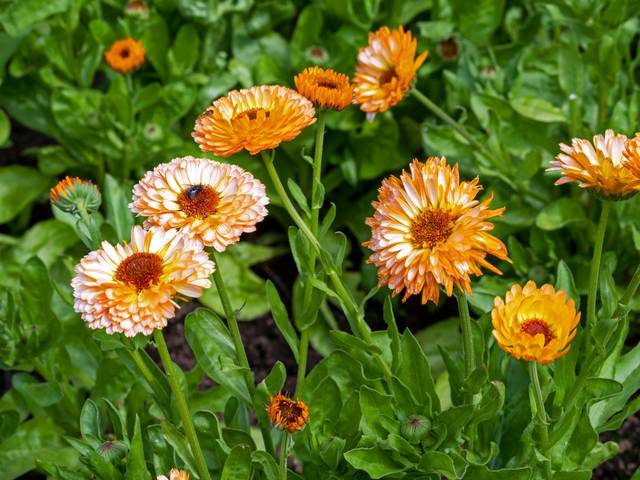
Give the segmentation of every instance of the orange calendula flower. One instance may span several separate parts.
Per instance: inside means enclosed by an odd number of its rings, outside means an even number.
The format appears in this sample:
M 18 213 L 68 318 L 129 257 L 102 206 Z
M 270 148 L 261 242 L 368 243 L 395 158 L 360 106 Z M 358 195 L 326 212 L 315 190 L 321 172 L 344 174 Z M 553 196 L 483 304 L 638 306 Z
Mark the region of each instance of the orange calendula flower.
M 66 212 L 72 213 L 83 208 L 89 213 L 93 212 L 99 208 L 101 204 L 101 196 L 97 187 L 90 181 L 81 179 L 77 177 L 71 177 L 67 176 L 57 184 L 50 191 L 50 200 L 53 205 Z
M 145 60 L 145 50 L 141 42 L 129 37 L 127 38 L 118 40 L 114 42 L 105 54 L 105 58 L 108 65 L 115 71 L 122 73 L 126 73 L 141 66 Z
M 367 47 L 361 48 L 357 56 L 357 64 L 355 76 L 353 80 L 355 101 L 363 111 L 374 114 L 378 112 L 383 112 L 400 102 L 411 87 L 416 73 L 429 54 L 426 51 L 416 57 L 417 41 L 408 30 L 406 33 L 401 25 L 398 29 L 392 31 L 388 27 L 384 27 L 373 33 L 369 33 L 369 43 Z
M 593 143 L 585 139 L 573 138 L 571 146 L 560 144 L 561 153 L 551 163 L 551 167 L 547 168 L 548 172 L 558 171 L 563 176 L 554 183 L 560 185 L 576 180 L 581 188 L 592 188 L 603 197 L 611 199 L 623 199 L 635 194 L 640 188 L 640 176 L 630 167 L 623 154 L 627 140 L 627 136 L 616 134 L 609 128 L 604 135 L 594 135 Z
M 274 397 L 270 397 L 269 404 L 266 410 L 272 422 L 275 426 L 284 430 L 290 433 L 301 431 L 307 423 L 309 419 L 309 410 L 305 403 L 300 400 L 294 400 L 285 396 L 280 392 Z
M 255 231 L 257 223 L 263 220 L 267 213 L 266 206 L 269 200 L 265 193 L 265 186 L 248 172 L 237 166 L 188 156 L 158 166 L 152 171 L 147 172 L 144 178 L 133 188 L 133 202 L 128 206 L 133 212 L 146 217 L 145 227 L 158 226 L 165 228 L 178 228 L 181 232 L 201 241 L 207 246 L 212 246 L 218 251 L 224 251 L 227 246 L 237 242 L 242 234 Z
M 414 160 L 409 172 L 403 171 L 399 178 L 392 175 L 383 181 L 377 200 L 373 202 L 374 216 L 366 220 L 372 231 L 372 238 L 363 244 L 374 252 L 367 261 L 378 266 L 379 286 L 387 285 L 396 295 L 404 290 L 403 302 L 411 295 L 421 294 L 422 303 L 429 301 L 437 302 L 439 298 L 439 285 L 443 286 L 447 295 L 452 296 L 454 287 L 471 294 L 470 275 L 482 275 L 481 266 L 501 275 L 501 272 L 486 260 L 487 254 L 510 262 L 506 248 L 503 242 L 489 233 L 493 226 L 487 219 L 501 215 L 505 208 L 492 210 L 488 209 L 492 196 L 481 202 L 475 199 L 482 188 L 478 183 L 478 177 L 471 181 L 460 181 L 457 165 L 450 167 L 445 158 L 429 157 L 425 163 Z
M 275 148 L 283 142 L 292 140 L 305 128 L 316 121 L 314 105 L 306 98 L 293 90 L 282 86 L 258 86 L 247 89 L 230 91 L 228 95 L 217 100 L 197 118 L 192 136 L 199 145 L 201 150 L 223 157 L 227 157 L 245 149 L 253 155 L 265 150 Z
M 634 176 L 640 179 L 640 133 L 636 133 L 634 137 L 630 139 L 625 143 L 625 147 L 623 153 L 625 158 L 624 165 Z
M 569 343 L 574 338 L 581 314 L 576 309 L 573 300 L 568 300 L 564 291 L 556 291 L 553 286 L 546 284 L 538 289 L 533 281 L 529 281 L 523 288 L 519 285 L 515 285 L 506 293 L 505 300 L 499 297 L 495 298 L 492 314 L 493 334 L 501 348 L 515 358 L 547 364 L 566 354 L 570 347 Z
M 173 468 L 174 469 L 171 469 L 169 478 L 163 475 L 159 475 L 156 480 L 189 480 L 189 475 L 186 471 Z
M 99 249 L 86 255 L 76 267 L 76 274 L 72 281 L 75 310 L 82 315 L 83 320 L 93 329 L 105 328 L 108 334 L 123 333 L 127 336 L 133 336 L 139 333 L 150 335 L 154 330 L 165 327 L 168 319 L 173 317 L 178 306 L 174 299 L 178 295 L 196 298 L 202 294 L 202 290 L 211 286 L 209 278 L 215 268 L 199 241 L 193 240 L 174 229 L 166 230 L 156 227 L 146 230 L 136 225 L 131 231 L 131 242 L 114 246 L 104 241 Z
M 298 92 L 307 98 L 314 104 L 319 107 L 337 110 L 342 110 L 351 104 L 353 99 L 353 91 L 348 77 L 331 69 L 325 69 L 315 66 L 307 68 L 294 77 L 294 81 Z

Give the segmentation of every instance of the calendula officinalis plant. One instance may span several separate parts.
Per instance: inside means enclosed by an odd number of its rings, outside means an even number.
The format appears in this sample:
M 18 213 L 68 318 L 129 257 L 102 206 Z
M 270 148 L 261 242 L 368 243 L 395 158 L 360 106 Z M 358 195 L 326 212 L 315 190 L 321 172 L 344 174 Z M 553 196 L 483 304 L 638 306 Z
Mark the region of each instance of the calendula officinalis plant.
M 53 139 L 28 151 L 38 162 L 0 167 L 0 272 L 0 362 L 9 380 L 0 402 L 0 479 L 15 479 L 28 472 L 58 480 L 205 480 L 452 479 L 567 480 L 596 478 L 601 464 L 623 452 L 607 437 L 640 409 L 640 348 L 636 344 L 638 330 L 640 145 L 637 47 L 640 29 L 634 1 L 474 2 L 236 2 L 50 1 L 24 0 L 0 13 L 0 108 L 0 146 L 7 143 L 9 120 Z M 268 328 L 274 334 L 259 347 L 276 358 L 262 371 L 253 341 L 267 338 Z M 47 188 L 51 215 L 40 200 Z

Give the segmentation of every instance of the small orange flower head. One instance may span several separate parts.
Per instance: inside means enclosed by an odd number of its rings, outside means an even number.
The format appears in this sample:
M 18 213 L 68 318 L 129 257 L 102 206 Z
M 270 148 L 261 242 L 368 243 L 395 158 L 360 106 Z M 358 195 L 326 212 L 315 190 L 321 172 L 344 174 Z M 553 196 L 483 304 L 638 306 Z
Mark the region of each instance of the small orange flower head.
M 507 292 L 504 300 L 499 297 L 495 298 L 492 313 L 493 334 L 501 348 L 515 358 L 547 364 L 566 354 L 569 350 L 571 341 L 574 337 L 580 320 L 580 313 L 576 311 L 574 300 L 567 300 L 564 290 L 556 291 L 553 286 L 546 284 L 538 289 L 533 281 L 529 281 L 523 288 L 519 285 L 515 285 Z
M 294 77 L 294 81 L 298 92 L 307 98 L 315 105 L 319 107 L 337 110 L 342 110 L 351 104 L 353 99 L 353 91 L 348 77 L 331 69 L 325 69 L 315 66 L 307 68 Z
M 145 61 L 145 50 L 141 42 L 129 37 L 127 38 L 118 40 L 114 42 L 105 54 L 106 61 L 112 70 L 122 73 L 126 73 L 141 66 Z
M 636 177 L 640 180 L 640 133 L 636 133 L 634 137 L 627 140 L 623 153 L 625 159 L 624 164 L 627 169 Z
M 266 410 L 272 422 L 275 426 L 284 430 L 290 433 L 301 431 L 308 422 L 309 418 L 309 410 L 305 403 L 300 400 L 294 400 L 285 396 L 280 392 L 274 397 L 270 397 L 269 404 Z
M 416 73 L 429 54 L 426 51 L 416 57 L 417 41 L 408 30 L 406 33 L 401 25 L 397 30 L 391 30 L 387 27 L 383 27 L 377 31 L 369 34 L 369 43 L 367 47 L 361 48 L 357 56 L 357 63 L 355 76 L 353 80 L 355 101 L 363 111 L 374 114 L 378 112 L 384 112 L 401 101 L 411 87 Z
M 306 98 L 294 90 L 281 86 L 267 86 L 263 85 L 241 90 L 232 90 L 228 95 L 217 100 L 197 118 L 192 136 L 202 151 L 210 152 L 221 157 L 228 157 L 244 149 L 253 155 L 265 150 L 276 148 L 283 142 L 290 141 L 299 135 L 301 131 L 316 121 L 314 105 Z
M 500 270 L 487 261 L 487 256 L 491 255 L 502 260 L 509 261 L 507 250 L 503 242 L 489 233 L 494 225 L 487 220 L 502 215 L 504 208 L 489 210 L 492 195 L 482 202 L 475 198 L 482 189 L 477 178 L 471 181 L 460 181 L 457 164 L 453 167 L 448 165 L 445 158 L 429 157 L 425 163 L 414 160 L 408 172 L 404 170 L 400 177 L 390 176 L 382 182 L 377 201 L 373 201 L 374 215 L 366 220 L 366 224 L 371 227 L 371 239 L 363 244 L 374 252 L 367 261 L 378 266 L 379 286 L 387 285 L 395 295 L 405 290 L 403 301 L 412 295 L 421 295 L 422 304 L 428 301 L 438 302 L 441 284 L 448 296 L 452 296 L 454 287 L 471 294 L 470 275 L 481 276 L 483 267 L 500 274 Z
M 171 469 L 169 478 L 163 475 L 159 475 L 156 480 L 189 480 L 189 475 L 186 471 L 173 468 L 174 469 Z
M 71 177 L 67 176 L 50 190 L 50 200 L 53 205 L 63 211 L 70 213 L 75 213 L 81 210 L 85 210 L 88 214 L 98 210 L 101 204 L 101 195 L 97 187 L 90 181 L 81 179 L 77 177 Z
M 574 181 L 578 182 L 580 187 L 593 189 L 596 193 L 605 198 L 615 200 L 625 199 L 637 193 L 640 188 L 640 168 L 634 168 L 638 161 L 633 161 L 634 144 L 629 142 L 626 136 L 617 134 L 609 128 L 604 135 L 595 135 L 592 142 L 586 139 L 573 138 L 571 146 L 560 144 L 561 152 L 546 171 L 551 172 L 558 171 L 562 175 L 554 184 L 560 185 Z

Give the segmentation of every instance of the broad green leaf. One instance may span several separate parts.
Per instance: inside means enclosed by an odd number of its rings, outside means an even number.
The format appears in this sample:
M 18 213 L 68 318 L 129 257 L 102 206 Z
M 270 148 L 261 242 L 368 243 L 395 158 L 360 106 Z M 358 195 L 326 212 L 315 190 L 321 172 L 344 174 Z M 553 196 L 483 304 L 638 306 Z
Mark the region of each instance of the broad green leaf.
M 529 97 L 514 97 L 510 101 L 512 107 L 520 114 L 525 117 L 545 123 L 552 122 L 565 122 L 566 120 L 564 114 L 561 109 L 552 104 L 548 101 L 541 98 Z
M 570 224 L 585 221 L 585 216 L 584 211 L 580 204 L 571 198 L 563 197 L 545 206 L 538 214 L 536 218 L 536 226 L 543 230 L 550 231 L 557 230 Z
M 455 479 L 459 478 L 456 472 L 454 462 L 449 456 L 444 453 L 435 451 L 427 452 L 421 457 L 419 468 L 426 473 L 436 473 L 443 476 L 448 479 Z
M 344 455 L 346 460 L 356 469 L 365 471 L 372 479 L 378 479 L 390 475 L 400 473 L 408 468 L 395 460 L 390 451 L 386 451 L 377 446 L 368 448 L 359 448 L 348 451 Z
M 119 241 L 124 240 L 129 240 L 130 236 L 130 230 L 134 223 L 133 215 L 128 206 L 128 198 L 121 184 L 113 177 L 107 173 L 104 182 L 104 195 L 106 207 L 107 218 L 114 227 Z
M 80 431 L 83 438 L 90 439 L 101 440 L 101 434 L 100 417 L 98 407 L 91 399 L 87 399 L 82 408 L 80 415 Z
M 235 446 L 230 452 L 221 474 L 221 480 L 249 480 L 251 475 L 251 450 L 248 445 L 244 445 L 240 444 Z
M 397 374 L 400 379 L 411 391 L 417 403 L 423 405 L 429 405 L 428 417 L 432 408 L 434 412 L 439 412 L 440 408 L 439 399 L 435 390 L 435 385 L 427 357 L 414 336 L 408 330 L 402 335 L 401 342 L 402 361 L 400 363 Z
M 2 25 L 11 36 L 17 36 L 34 25 L 46 19 L 52 15 L 64 12 L 74 3 L 70 0 L 22 0 L 12 2 L 5 6 L 0 17 L 0 22 Z
M 11 124 L 9 119 L 7 115 L 4 110 L 0 109 L 0 148 L 4 147 L 8 142 L 11 130 Z
M 576 288 L 573 275 L 570 269 L 564 260 L 560 260 L 558 264 L 555 287 L 558 290 L 564 290 L 566 293 L 568 298 L 574 300 L 577 311 L 580 307 L 580 296 Z
M 0 224 L 9 222 L 19 213 L 45 192 L 49 182 L 46 178 L 35 169 L 18 165 L 10 165 L 12 166 L 0 167 Z
M 265 283 L 265 293 L 271 308 L 272 315 L 278 329 L 283 336 L 290 348 L 297 362 L 298 361 L 299 343 L 299 338 L 293 326 L 290 321 L 286 308 L 280 297 L 276 288 L 270 280 Z
M 134 433 L 131 444 L 127 462 L 126 480 L 146 480 L 150 478 L 150 475 L 146 467 L 144 448 L 139 416 L 136 415 L 134 429 Z

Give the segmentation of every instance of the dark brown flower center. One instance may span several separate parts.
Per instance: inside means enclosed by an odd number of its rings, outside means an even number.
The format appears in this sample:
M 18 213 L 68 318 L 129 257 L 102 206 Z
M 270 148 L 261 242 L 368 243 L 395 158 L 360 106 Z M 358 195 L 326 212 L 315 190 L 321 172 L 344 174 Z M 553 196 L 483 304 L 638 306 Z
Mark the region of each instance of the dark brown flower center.
M 158 254 L 143 252 L 139 252 L 131 255 L 121 262 L 116 271 L 115 279 L 131 286 L 135 287 L 137 291 L 142 291 L 157 283 L 163 271 L 163 260 Z
M 532 319 L 534 320 L 529 320 L 522 324 L 521 328 L 522 332 L 534 337 L 539 334 L 543 334 L 545 339 L 544 345 L 546 346 L 549 342 L 555 338 L 555 336 L 550 328 L 547 323 L 541 320 L 537 319 Z
M 130 50 L 127 48 L 125 48 L 120 51 L 120 56 L 123 58 L 128 58 L 130 55 Z
M 418 248 L 432 248 L 448 239 L 453 229 L 454 225 L 454 218 L 450 213 L 439 210 L 423 210 L 413 221 L 410 230 L 411 232 L 413 245 Z
M 390 67 L 389 69 L 384 72 L 383 73 L 379 78 L 379 82 L 381 85 L 385 85 L 391 82 L 397 75 L 394 67 Z
M 334 89 L 334 90 L 338 88 L 338 86 L 336 83 L 329 80 L 320 80 L 317 82 L 317 86 L 329 89 Z
M 270 115 L 270 112 L 268 110 L 261 108 L 253 108 L 240 113 L 235 116 L 236 119 L 244 118 L 248 118 L 250 120 L 255 120 L 261 112 L 267 119 Z
M 215 213 L 220 199 L 218 192 L 210 186 L 206 185 L 193 185 L 182 191 L 178 196 L 177 201 L 181 208 L 181 210 L 191 217 L 200 218 L 205 218 Z
M 303 409 L 299 406 L 297 401 L 286 399 L 284 399 L 279 402 L 278 408 L 279 406 L 280 413 L 284 423 L 293 423 L 299 421 L 303 414 Z

